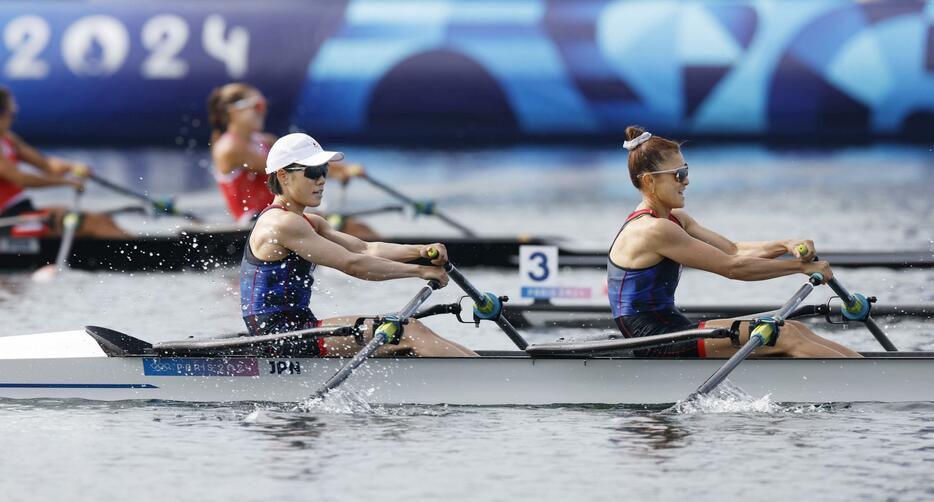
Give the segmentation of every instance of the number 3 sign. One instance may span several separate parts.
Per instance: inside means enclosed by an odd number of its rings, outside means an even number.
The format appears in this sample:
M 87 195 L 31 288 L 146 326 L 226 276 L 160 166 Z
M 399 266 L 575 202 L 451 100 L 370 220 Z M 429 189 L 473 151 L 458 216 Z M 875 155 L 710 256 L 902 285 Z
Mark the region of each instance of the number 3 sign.
M 558 248 L 554 246 L 521 246 L 519 256 L 520 272 L 520 287 L 531 286 L 536 287 L 557 285 L 558 257 Z

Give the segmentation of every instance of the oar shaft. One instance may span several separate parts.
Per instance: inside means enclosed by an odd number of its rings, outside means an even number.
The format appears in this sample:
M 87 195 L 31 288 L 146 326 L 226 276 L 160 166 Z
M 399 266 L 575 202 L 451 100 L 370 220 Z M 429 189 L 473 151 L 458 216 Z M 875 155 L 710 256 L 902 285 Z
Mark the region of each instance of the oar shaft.
M 361 176 L 373 185 L 405 203 L 417 207 L 419 203 L 413 199 L 403 194 L 394 188 L 365 174 Z M 468 237 L 476 237 L 475 232 L 444 214 L 439 211 L 435 210 L 430 213 L 451 226 L 456 228 Z
M 791 312 L 795 310 L 800 304 L 814 289 L 814 284 L 808 282 L 800 287 L 798 291 L 772 316 L 781 321 L 785 320 Z
M 56 269 L 61 270 L 65 267 L 80 220 L 80 216 L 79 212 L 80 202 L 83 191 L 76 189 L 72 205 L 68 212 L 64 215 L 63 222 L 63 233 L 61 242 L 56 261 Z
M 114 183 L 95 174 L 91 173 L 88 177 L 99 184 L 113 191 L 151 203 L 154 203 L 154 200 L 146 195 Z
M 145 194 L 117 184 L 92 173 L 89 173 L 88 178 L 109 189 L 116 192 L 145 202 L 152 206 L 153 210 L 158 213 L 164 213 L 182 217 L 197 223 L 201 221 L 199 217 L 189 212 L 178 211 L 171 200 L 167 201 L 159 201 Z
M 833 278 L 827 282 L 828 286 L 839 296 L 845 305 L 845 310 L 852 310 L 856 311 L 855 320 L 862 321 L 870 332 L 877 340 L 886 351 L 897 351 L 898 349 L 888 337 L 886 333 L 882 330 L 870 315 L 870 306 L 867 299 L 861 295 L 852 295 L 837 279 Z M 859 312 L 860 308 L 865 308 L 865 311 Z M 868 302 L 864 305 L 860 305 L 860 302 Z
M 377 328 L 372 339 L 346 364 L 331 377 L 325 383 L 315 394 L 315 398 L 321 398 L 329 392 L 341 384 L 361 365 L 383 345 L 389 341 L 389 330 L 395 329 L 385 325 L 391 323 L 386 323 Z M 411 300 L 396 314 L 398 322 L 403 322 L 413 314 L 430 296 L 432 292 L 438 285 L 433 281 L 429 285 L 422 288 L 415 297 Z
M 758 337 L 753 337 L 742 347 L 720 368 L 710 377 L 695 391 L 695 395 L 701 395 L 706 394 L 715 388 L 744 360 L 756 349 L 762 344 L 762 339 Z
M 344 218 L 358 217 L 391 212 L 400 212 L 404 210 L 404 207 L 399 205 L 388 205 L 380 207 L 346 212 L 339 212 L 338 215 Z
M 479 292 L 461 272 L 451 262 L 447 262 L 444 267 L 450 278 L 462 288 L 478 307 L 486 305 L 490 300 L 487 296 Z M 528 343 L 506 318 L 499 313 L 493 320 L 519 349 L 524 351 L 528 347 Z
M 893 352 L 898 351 L 897 347 L 891 341 L 886 334 L 878 325 L 873 318 L 868 317 L 863 321 L 867 328 L 886 351 L 891 351 Z
M 450 225 L 456 228 L 463 233 L 466 237 L 475 237 L 477 234 L 470 229 L 447 216 L 441 212 L 435 211 L 433 214 L 440 219 Z
M 408 204 L 413 205 L 418 204 L 415 200 L 398 191 L 394 188 L 386 184 L 367 175 L 361 176 L 368 181 L 368 182 L 392 196 Z
M 443 266 L 451 279 L 455 281 L 475 303 L 484 303 L 486 299 L 483 294 L 476 289 L 456 267 L 450 261 Z
M 756 349 L 764 344 L 773 337 L 778 335 L 777 328 L 794 309 L 813 291 L 814 287 L 822 282 L 823 278 L 818 274 L 813 274 L 807 283 L 801 286 L 791 298 L 774 314 L 769 322 L 765 322 L 755 327 L 750 334 L 749 340 L 722 366 L 702 384 L 698 388 L 690 398 L 708 393 L 715 388 L 743 361 Z
M 344 366 L 337 372 L 316 392 L 315 397 L 319 399 L 332 390 L 340 385 L 362 364 L 385 343 L 385 338 L 379 337 L 375 337 Z
M 425 286 L 419 291 L 417 295 L 410 300 L 402 309 L 400 309 L 396 315 L 401 320 L 407 319 L 413 315 L 417 310 L 428 298 L 432 294 L 433 288 L 432 286 Z

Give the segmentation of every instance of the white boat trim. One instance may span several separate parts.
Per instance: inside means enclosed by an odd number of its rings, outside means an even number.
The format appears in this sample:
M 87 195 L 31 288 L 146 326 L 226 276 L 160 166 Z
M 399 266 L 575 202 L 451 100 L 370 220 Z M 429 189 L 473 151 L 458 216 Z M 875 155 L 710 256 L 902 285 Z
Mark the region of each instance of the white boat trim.
M 723 359 L 653 359 L 593 357 L 532 357 L 519 351 L 484 354 L 481 358 L 386 358 L 369 360 L 341 387 L 359 394 L 368 402 L 376 404 L 531 405 L 566 404 L 664 404 L 683 399 L 723 363 Z M 37 346 L 15 355 L 6 350 L 27 345 L 25 337 L 0 337 L 0 398 L 17 399 L 159 400 L 193 402 L 301 402 L 313 393 L 347 361 L 335 358 L 202 357 L 124 356 L 89 351 L 81 341 L 72 344 L 86 353 L 36 356 Z M 894 353 L 870 353 L 866 359 L 750 359 L 735 370 L 730 379 L 753 396 L 770 395 L 775 402 L 934 402 L 934 353 Z M 46 349 L 69 338 L 94 340 L 84 330 L 25 336 Z

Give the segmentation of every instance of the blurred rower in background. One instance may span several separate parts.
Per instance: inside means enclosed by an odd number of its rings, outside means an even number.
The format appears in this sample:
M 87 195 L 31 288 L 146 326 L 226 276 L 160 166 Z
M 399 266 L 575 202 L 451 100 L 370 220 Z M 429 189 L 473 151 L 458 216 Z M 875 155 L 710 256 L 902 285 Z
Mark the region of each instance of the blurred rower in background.
M 58 186 L 69 186 L 83 191 L 83 181 L 90 173 L 89 167 L 82 163 L 44 155 L 24 141 L 12 131 L 12 125 L 18 112 L 18 104 L 9 89 L 0 87 L 0 218 L 7 219 L 19 218 L 21 222 L 0 227 L 0 232 L 23 237 L 41 237 L 62 235 L 62 219 L 68 210 L 63 207 L 36 208 L 24 189 Z M 75 235 L 99 238 L 126 238 L 131 237 L 118 226 L 108 214 L 83 212 Z M 38 172 L 20 171 L 19 162 L 24 162 L 37 168 Z
M 257 218 L 260 212 L 272 203 L 273 197 L 267 187 L 266 158 L 270 147 L 278 138 L 264 130 L 267 111 L 267 101 L 259 90 L 247 83 L 231 83 L 214 89 L 209 96 L 207 103 L 210 123 L 212 128 L 211 149 L 215 178 L 232 216 L 239 224 L 249 224 Z M 364 240 L 375 240 L 379 236 L 370 227 L 352 218 L 347 218 L 343 223 L 341 230 Z M 362 166 L 331 163 L 328 175 L 336 181 L 346 184 L 350 178 L 363 173 Z

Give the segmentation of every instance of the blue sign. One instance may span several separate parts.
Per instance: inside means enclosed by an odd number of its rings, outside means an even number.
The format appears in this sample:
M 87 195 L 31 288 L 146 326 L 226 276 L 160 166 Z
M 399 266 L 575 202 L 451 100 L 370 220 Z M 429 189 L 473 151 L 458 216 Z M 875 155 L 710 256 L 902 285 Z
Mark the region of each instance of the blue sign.
M 149 376 L 231 376 L 235 377 L 248 376 L 259 376 L 258 360 L 254 358 L 143 358 L 144 375 Z

